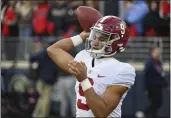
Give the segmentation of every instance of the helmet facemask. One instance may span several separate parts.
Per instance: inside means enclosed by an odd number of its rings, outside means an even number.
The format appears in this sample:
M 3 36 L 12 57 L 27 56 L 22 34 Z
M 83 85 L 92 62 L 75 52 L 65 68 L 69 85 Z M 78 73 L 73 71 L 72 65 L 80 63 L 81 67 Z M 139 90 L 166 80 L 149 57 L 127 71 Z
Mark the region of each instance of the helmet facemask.
M 112 53 L 113 49 L 112 51 L 112 46 L 111 46 L 113 42 L 121 38 L 119 36 L 118 34 L 114 34 L 102 31 L 95 28 L 91 28 L 90 36 L 89 37 L 86 41 L 86 46 L 85 46 L 87 51 L 88 51 L 93 58 L 97 58 L 106 57 L 112 56 L 116 53 Z

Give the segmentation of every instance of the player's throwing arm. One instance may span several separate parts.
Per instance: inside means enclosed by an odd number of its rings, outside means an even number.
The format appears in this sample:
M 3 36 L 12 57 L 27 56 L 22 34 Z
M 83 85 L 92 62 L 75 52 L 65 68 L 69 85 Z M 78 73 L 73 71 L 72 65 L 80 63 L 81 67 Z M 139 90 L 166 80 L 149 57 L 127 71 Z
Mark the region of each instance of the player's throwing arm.
M 67 51 L 69 51 L 76 46 L 82 43 L 89 35 L 89 33 L 85 32 L 81 32 L 83 33 L 79 33 L 81 34 L 70 38 L 63 39 L 59 41 L 47 48 L 47 52 L 49 56 L 56 64 L 57 65 L 62 69 L 65 71 L 70 73 L 68 66 L 68 63 L 74 59 Z

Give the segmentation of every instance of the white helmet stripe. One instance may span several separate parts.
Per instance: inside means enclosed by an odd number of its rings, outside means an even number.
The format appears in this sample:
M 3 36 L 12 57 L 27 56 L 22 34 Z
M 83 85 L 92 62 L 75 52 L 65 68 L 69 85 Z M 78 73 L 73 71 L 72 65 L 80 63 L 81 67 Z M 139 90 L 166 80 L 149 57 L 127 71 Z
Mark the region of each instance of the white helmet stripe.
M 108 18 L 112 17 L 117 18 L 119 17 L 113 16 L 106 16 L 104 17 L 99 21 L 102 22 Z

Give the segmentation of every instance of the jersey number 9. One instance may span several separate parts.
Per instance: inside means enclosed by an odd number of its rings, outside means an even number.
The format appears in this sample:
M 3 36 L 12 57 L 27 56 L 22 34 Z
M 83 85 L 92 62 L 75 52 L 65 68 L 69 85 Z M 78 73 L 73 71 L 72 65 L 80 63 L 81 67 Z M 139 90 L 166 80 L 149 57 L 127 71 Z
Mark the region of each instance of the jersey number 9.
M 89 109 L 90 111 L 90 109 L 87 104 L 82 103 L 81 100 L 82 99 L 78 99 L 77 103 L 77 107 L 80 109 L 88 111 Z M 84 96 L 84 93 L 82 89 L 81 84 L 79 84 L 79 94 L 80 96 Z M 88 78 L 92 86 L 94 83 L 93 79 L 89 78 Z

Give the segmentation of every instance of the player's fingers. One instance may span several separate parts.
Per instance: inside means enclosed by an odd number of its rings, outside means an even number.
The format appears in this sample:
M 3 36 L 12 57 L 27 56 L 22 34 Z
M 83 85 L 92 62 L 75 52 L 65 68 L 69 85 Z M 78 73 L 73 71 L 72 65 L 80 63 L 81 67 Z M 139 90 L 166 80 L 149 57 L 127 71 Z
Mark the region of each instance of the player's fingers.
M 84 73 L 85 68 L 84 67 L 81 63 L 82 62 L 75 62 L 77 61 L 73 62 L 70 64 L 68 65 L 71 65 L 71 70 L 72 68 L 74 72 L 75 71 L 79 76 L 83 71 Z M 76 68 L 77 68 L 77 69 L 76 70 Z
M 74 61 L 69 61 L 68 65 L 69 64 L 72 64 L 73 62 Z
M 80 67 L 79 62 L 75 61 L 71 61 L 73 62 L 68 63 L 75 67 L 79 68 Z
M 76 66 L 69 64 L 68 65 L 71 70 L 77 75 L 80 75 L 81 73 L 81 66 L 80 68 L 78 63 L 77 62 L 77 66 Z
M 80 61 L 81 65 L 85 68 L 83 69 L 87 68 L 85 63 L 81 61 L 81 63 Z
M 68 65 L 73 66 L 77 65 L 77 62 L 73 61 L 72 61 L 68 63 Z
M 75 66 L 77 62 L 75 61 L 70 61 L 68 64 Z
M 82 74 L 81 73 L 78 68 L 73 68 L 75 69 L 70 68 L 70 72 L 76 76 L 77 77 L 78 77 Z
M 70 73 L 74 75 L 77 75 L 75 71 L 73 71 L 70 67 L 69 69 Z
M 81 61 L 80 63 L 85 66 L 86 66 L 84 62 Z
M 68 67 L 71 68 L 72 68 L 73 65 L 70 63 L 68 63 Z
M 68 64 L 68 66 L 71 70 L 72 68 L 72 71 L 76 72 L 76 67 L 74 65 L 70 64 Z
M 85 67 L 83 63 L 81 61 L 80 64 L 83 70 L 84 69 L 85 71 Z
M 81 69 L 82 67 L 81 63 L 80 62 L 76 62 L 75 67 Z
M 78 68 L 76 68 L 76 71 L 77 75 L 80 75 L 81 73 L 80 69 Z
M 79 76 L 80 73 L 77 68 L 72 69 L 74 68 L 69 68 L 70 72 L 74 74 L 75 76 Z

